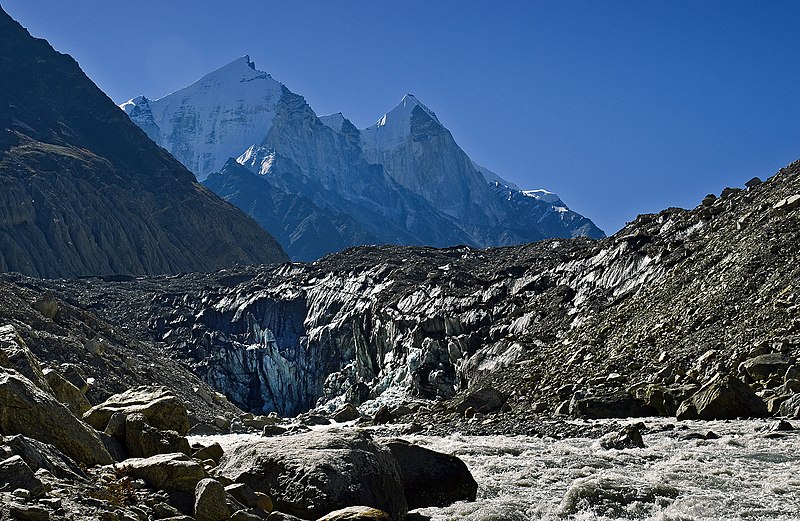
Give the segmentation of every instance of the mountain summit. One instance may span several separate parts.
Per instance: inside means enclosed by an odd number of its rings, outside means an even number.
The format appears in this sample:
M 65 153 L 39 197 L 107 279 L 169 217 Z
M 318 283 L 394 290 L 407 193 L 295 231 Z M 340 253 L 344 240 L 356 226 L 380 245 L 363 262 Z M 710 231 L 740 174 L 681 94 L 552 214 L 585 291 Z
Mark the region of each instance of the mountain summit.
M 605 236 L 590 220 L 568 209 L 558 196 L 546 191 L 521 191 L 491 171 L 475 164 L 456 142 L 449 130 L 440 122 L 435 113 L 412 94 L 405 95 L 398 105 L 367 128 L 360 131 L 341 113 L 318 117 L 304 99 L 259 69 L 246 55 L 207 75 L 190 86 L 152 102 L 142 95 L 119 106 L 155 141 L 169 151 L 211 189 L 248 213 L 277 238 L 294 260 L 311 260 L 346 247 L 365 243 L 446 246 L 461 244 L 482 247 L 521 244 L 550 237 Z
M 211 173 L 220 171 L 229 157 L 239 155 L 251 145 L 261 141 L 271 126 L 279 102 L 285 87 L 266 73 L 258 70 L 248 56 L 244 56 L 203 77 L 188 87 L 154 101 L 140 95 L 120 106 L 148 135 L 151 139 L 168 150 L 202 181 Z

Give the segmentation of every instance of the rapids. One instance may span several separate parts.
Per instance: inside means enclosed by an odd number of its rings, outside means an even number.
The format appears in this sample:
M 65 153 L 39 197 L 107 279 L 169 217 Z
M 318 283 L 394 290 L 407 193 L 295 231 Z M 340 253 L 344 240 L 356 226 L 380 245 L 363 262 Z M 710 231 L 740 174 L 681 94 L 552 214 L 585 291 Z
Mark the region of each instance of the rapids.
M 479 485 L 478 500 L 472 503 L 460 502 L 445 508 L 428 508 L 417 511 L 437 521 L 454 519 L 511 521 L 535 519 L 600 520 L 633 519 L 682 521 L 736 519 L 800 520 L 800 431 L 781 433 L 775 438 L 765 437 L 776 421 L 676 422 L 667 419 L 647 419 L 643 437 L 645 449 L 605 450 L 597 439 L 573 438 L 560 440 L 520 436 L 477 437 L 454 434 L 446 437 L 410 436 L 409 440 L 439 451 L 455 454 L 465 461 Z M 705 434 L 709 431 L 718 435 L 719 439 L 685 439 L 691 434 Z M 664 427 L 674 423 L 675 429 Z

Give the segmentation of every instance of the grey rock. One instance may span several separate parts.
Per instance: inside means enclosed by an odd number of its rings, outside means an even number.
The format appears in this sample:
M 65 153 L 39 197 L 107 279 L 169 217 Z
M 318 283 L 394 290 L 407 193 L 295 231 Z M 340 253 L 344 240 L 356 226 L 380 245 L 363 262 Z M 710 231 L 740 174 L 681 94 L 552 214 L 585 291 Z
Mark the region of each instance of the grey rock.
M 21 337 L 13 325 L 5 325 L 0 328 L 0 367 L 16 370 L 23 376 L 32 382 L 42 390 L 53 395 L 53 391 L 47 381 L 35 356 Z
M 781 403 L 779 410 L 780 415 L 787 418 L 792 419 L 800 419 L 800 394 L 795 394 Z
M 359 412 L 355 405 L 348 403 L 338 409 L 333 415 L 333 419 L 337 422 L 345 422 L 357 419 L 359 416 Z
M 21 434 L 55 446 L 66 455 L 75 460 L 87 464 L 104 464 L 111 463 L 112 459 L 96 431 L 73 416 L 69 409 L 54 398 L 34 385 L 14 370 L 0 370 L 0 434 Z
M 182 401 L 166 388 L 162 387 L 138 387 L 110 397 L 104 402 L 93 407 L 84 414 L 84 420 L 98 430 L 105 430 L 112 415 L 117 412 L 121 412 L 127 415 L 135 413 L 143 414 L 151 426 L 161 430 L 173 430 L 182 436 L 186 435 L 189 429 L 189 422 L 186 407 Z
M 172 490 L 194 492 L 197 483 L 206 476 L 206 472 L 200 463 L 181 453 L 163 454 L 145 458 L 129 458 L 115 467 L 132 477 L 145 480 L 151 487 L 160 490 Z
M 39 506 L 12 502 L 9 506 L 9 512 L 13 517 L 13 519 L 28 521 L 50 521 L 50 512 L 44 508 Z
M 464 462 L 455 456 L 441 453 L 400 440 L 392 440 L 380 443 L 389 449 L 398 462 L 403 482 L 403 488 L 409 509 L 413 509 L 433 506 L 440 507 L 446 506 L 458 501 L 475 501 L 478 485 Z
M 19 435 L 5 438 L 3 444 L 11 449 L 14 454 L 22 458 L 32 471 L 43 469 L 60 479 L 77 480 L 85 480 L 86 476 L 76 463 L 53 446 L 25 436 Z
M 151 426 L 145 416 L 140 413 L 131 413 L 126 416 L 125 427 L 125 446 L 131 457 L 145 458 L 159 454 L 180 453 L 190 455 L 191 451 L 188 440 L 174 431 L 157 429 Z
M 331 512 L 319 518 L 317 521 L 389 521 L 390 517 L 386 512 L 374 508 L 363 506 L 351 506 Z
M 506 402 L 507 396 L 492 387 L 484 387 L 472 391 L 461 397 L 455 399 L 451 405 L 451 408 L 460 414 L 463 414 L 470 407 L 483 414 L 499 411 Z
M 55 318 L 59 309 L 59 304 L 52 292 L 46 291 L 40 297 L 36 299 L 32 305 L 32 307 L 46 318 L 51 320 Z
M 43 374 L 53 393 L 56 399 L 68 407 L 73 414 L 80 417 L 91 408 L 91 404 L 83 392 L 65 378 L 57 371 L 53 369 L 44 369 Z
M 211 459 L 218 464 L 224 452 L 220 444 L 215 442 L 196 451 L 192 456 L 197 459 L 204 460 Z
M 767 380 L 770 376 L 777 375 L 784 376 L 787 370 L 793 363 L 792 357 L 782 353 L 769 353 L 745 360 L 740 366 L 749 376 L 755 380 Z
M 205 478 L 198 482 L 195 489 L 194 516 L 197 521 L 225 521 L 231 518 L 231 514 L 226 503 L 226 492 L 222 484 L 215 480 L 210 478 Z
M 618 450 L 636 448 L 644 448 L 645 446 L 641 433 L 636 425 L 626 425 L 623 429 L 618 432 L 609 434 L 601 438 L 600 445 L 605 449 L 614 449 Z
M 767 413 L 767 407 L 763 400 L 756 395 L 749 386 L 732 376 L 719 376 L 705 385 L 696 393 L 680 405 L 676 415 L 677 419 L 701 419 L 705 420 L 720 419 L 734 419 L 740 417 L 765 417 Z
M 397 461 L 388 450 L 373 442 L 367 434 L 357 431 L 327 430 L 239 444 L 231 447 L 225 454 L 214 474 L 238 482 L 244 483 L 257 492 L 263 492 L 271 497 L 277 510 L 308 519 L 317 518 L 333 510 L 350 505 L 369 504 L 388 512 L 393 520 L 403 520 L 408 510 L 403 491 L 403 483 Z
M 618 393 L 582 398 L 573 397 L 569 406 L 569 414 L 575 417 L 579 417 L 596 419 L 603 418 L 623 418 L 636 417 L 657 416 L 659 411 L 625 392 Z
M 12 489 L 22 488 L 28 491 L 33 497 L 38 498 L 44 496 L 46 491 L 42 482 L 36 477 L 31 469 L 20 456 L 15 455 L 0 462 L 0 483 L 5 484 L 8 488 Z

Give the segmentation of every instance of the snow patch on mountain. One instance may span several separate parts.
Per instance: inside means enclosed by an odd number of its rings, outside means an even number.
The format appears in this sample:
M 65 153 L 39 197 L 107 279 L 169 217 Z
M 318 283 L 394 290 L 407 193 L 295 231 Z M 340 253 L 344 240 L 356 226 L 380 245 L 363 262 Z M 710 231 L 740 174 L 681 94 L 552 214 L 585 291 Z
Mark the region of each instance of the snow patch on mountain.
M 262 143 L 271 126 L 279 102 L 283 94 L 284 86 L 265 72 L 257 70 L 248 56 L 244 56 L 203 77 L 192 85 L 154 101 L 140 96 L 120 105 L 157 143 L 170 151 L 202 181 L 212 172 L 219 171 L 229 158 L 238 156 L 250 147 Z M 147 130 L 148 124 L 159 131 Z M 136 118 L 137 107 L 141 107 Z
M 346 119 L 341 112 L 336 113 L 328 115 L 320 116 L 318 118 L 321 123 L 335 131 L 339 133 L 342 129 L 342 126 L 346 120 Z
M 565 206 L 560 197 L 556 194 L 547 190 L 541 189 L 537 189 L 535 190 L 522 190 L 521 193 L 528 197 L 531 197 L 538 200 L 551 204 L 555 206 Z
M 482 174 L 486 181 L 490 184 L 496 182 L 503 186 L 507 187 L 513 190 L 521 191 L 521 188 L 515 184 L 511 182 L 506 180 L 487 168 L 482 166 L 478 164 L 471 160 L 472 165 L 476 170 Z
M 361 131 L 361 136 L 364 149 L 369 156 L 371 152 L 378 151 L 383 152 L 400 147 L 408 140 L 411 130 L 411 119 L 415 108 L 419 107 L 425 111 L 435 122 L 440 123 L 434 112 L 421 103 L 414 95 L 409 93 L 404 96 L 399 104 L 389 112 L 385 114 L 373 125 Z

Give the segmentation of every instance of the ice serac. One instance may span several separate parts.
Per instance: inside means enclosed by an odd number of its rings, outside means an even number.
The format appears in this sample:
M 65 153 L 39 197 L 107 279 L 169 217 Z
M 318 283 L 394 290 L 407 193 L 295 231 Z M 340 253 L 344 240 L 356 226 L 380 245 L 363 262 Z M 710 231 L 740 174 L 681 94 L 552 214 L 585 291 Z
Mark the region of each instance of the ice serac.
M 278 238 L 294 260 L 313 260 L 336 248 L 366 244 L 426 245 L 444 247 L 462 244 L 479 247 L 519 244 L 551 237 L 604 236 L 589 220 L 569 210 L 560 200 L 551 201 L 544 197 L 527 197 L 514 185 L 487 169 L 474 164 L 431 110 L 410 94 L 373 126 L 360 131 L 341 113 L 318 117 L 302 97 L 290 91 L 244 57 L 210 74 L 185 89 L 152 102 L 142 95 L 120 106 L 129 117 L 184 164 L 219 195 L 243 209 Z M 258 182 L 227 162 L 232 158 L 262 179 Z M 291 208 L 298 212 L 293 218 L 275 212 Z
M 73 58 L 55 51 L 46 41 L 33 38 L 23 28 L 0 9 L 0 213 L 0 271 L 15 271 L 42 277 L 66 277 L 115 274 L 138 275 L 210 270 L 237 264 L 281 262 L 288 259 L 278 243 L 254 221 L 198 183 L 185 167 L 152 142 L 81 70 Z M 138 117 L 146 119 L 156 104 L 141 98 Z
M 195 174 L 198 180 L 204 180 L 210 173 L 219 171 L 231 156 L 236 157 L 252 145 L 260 144 L 269 130 L 284 89 L 283 85 L 264 72 L 257 70 L 248 56 L 244 56 L 205 76 L 190 86 L 153 101 L 141 96 L 134 98 L 120 106 L 154 141 L 168 150 L 180 161 Z

